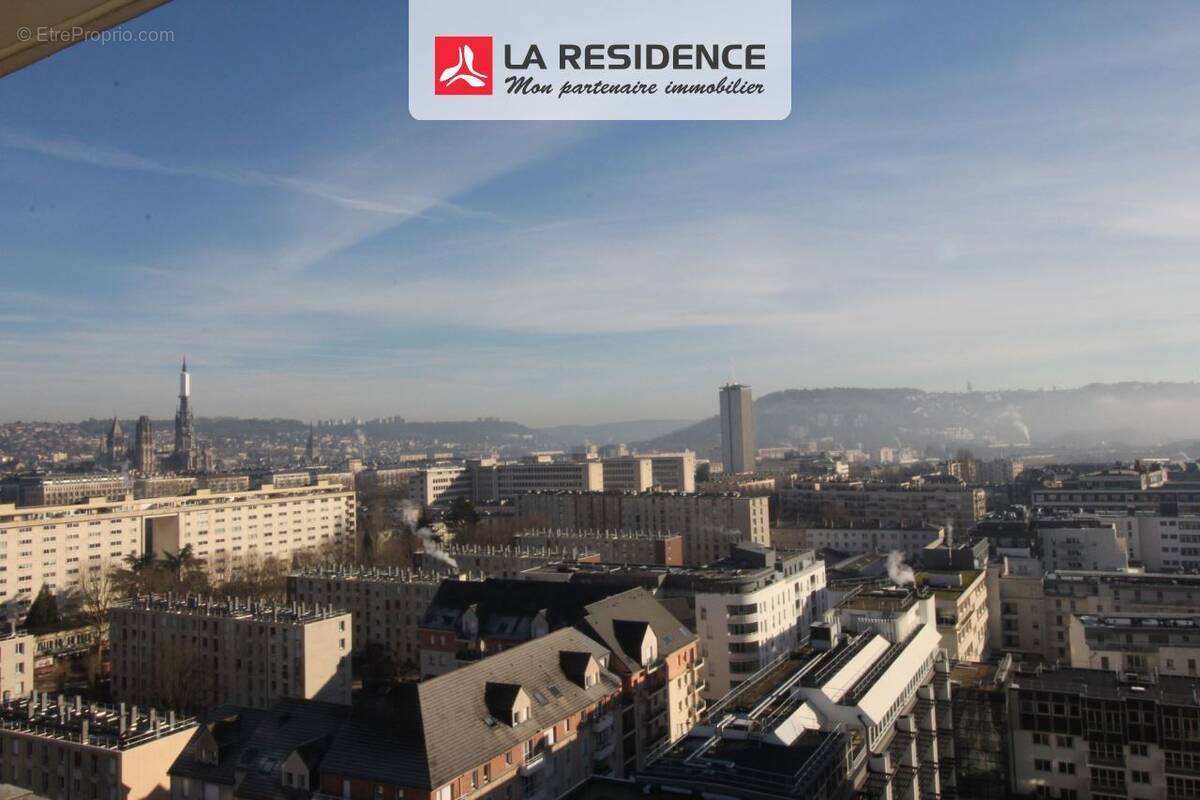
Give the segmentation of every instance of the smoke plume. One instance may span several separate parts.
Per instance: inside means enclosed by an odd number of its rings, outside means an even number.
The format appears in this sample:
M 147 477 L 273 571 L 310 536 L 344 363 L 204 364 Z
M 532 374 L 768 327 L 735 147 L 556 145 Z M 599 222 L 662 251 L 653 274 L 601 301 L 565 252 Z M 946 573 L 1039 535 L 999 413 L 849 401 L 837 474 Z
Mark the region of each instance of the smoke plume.
M 900 551 L 894 550 L 889 553 L 887 560 L 887 570 L 889 577 L 897 586 L 901 586 L 915 584 L 915 574 L 912 568 L 905 563 L 905 555 Z
M 430 558 L 443 564 L 453 570 L 458 571 L 458 563 L 441 548 L 436 538 L 436 534 L 430 529 L 426 527 L 422 527 L 414 533 L 422 543 L 422 551 Z

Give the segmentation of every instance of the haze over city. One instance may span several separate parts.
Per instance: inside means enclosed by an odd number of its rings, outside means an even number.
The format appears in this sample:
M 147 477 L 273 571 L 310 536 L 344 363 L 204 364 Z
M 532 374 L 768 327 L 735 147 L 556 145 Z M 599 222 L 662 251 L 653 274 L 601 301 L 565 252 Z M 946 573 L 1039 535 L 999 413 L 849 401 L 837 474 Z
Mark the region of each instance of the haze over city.
M 1017 15 L 1001 4 L 795 4 L 794 101 L 791 119 L 774 125 L 693 123 L 434 124 L 408 119 L 401 89 L 406 77 L 404 7 L 348 5 L 336 15 L 317 14 L 327 3 L 301 3 L 284 15 L 273 4 L 177 3 L 127 25 L 178 32 L 171 45 L 77 46 L 0 81 L 1 296 L 0 371 L 21 377 L 0 402 L 0 420 L 169 413 L 171 374 L 184 352 L 202 378 L 203 414 L 308 418 L 403 414 L 415 420 L 500 416 L 533 425 L 655 418 L 699 419 L 715 413 L 710 390 L 735 372 L 762 396 L 773 390 L 833 386 L 1006 389 L 1195 378 L 1197 267 L 1194 139 L 1200 18 L 1194 3 L 1154 3 L 1131 15 L 1118 4 L 1055 4 Z

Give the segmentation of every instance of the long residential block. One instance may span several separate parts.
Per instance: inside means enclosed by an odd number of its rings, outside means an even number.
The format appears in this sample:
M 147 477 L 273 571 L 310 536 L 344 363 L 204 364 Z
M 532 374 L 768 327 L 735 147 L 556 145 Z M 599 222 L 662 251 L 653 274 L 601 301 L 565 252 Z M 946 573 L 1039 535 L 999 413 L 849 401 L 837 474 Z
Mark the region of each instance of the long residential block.
M 161 557 L 191 544 L 194 555 L 214 577 L 227 575 L 240 564 L 272 557 L 287 561 L 297 552 L 322 547 L 352 553 L 355 545 L 355 493 L 338 485 L 320 484 L 281 489 L 267 484 L 256 490 L 222 493 L 200 490 L 188 495 L 115 501 L 95 499 L 76 505 L 21 507 L 0 504 L 0 612 L 12 617 L 24 613 L 43 584 L 66 599 L 86 572 L 103 569 L 128 556 L 150 552 Z
M 770 544 L 770 522 L 767 497 L 750 497 L 734 493 L 710 495 L 667 493 L 571 492 L 544 492 L 519 495 L 514 501 L 519 516 L 540 525 L 557 528 L 677 531 L 683 538 L 683 564 L 700 565 L 729 556 L 733 543 L 750 542 L 765 545 Z

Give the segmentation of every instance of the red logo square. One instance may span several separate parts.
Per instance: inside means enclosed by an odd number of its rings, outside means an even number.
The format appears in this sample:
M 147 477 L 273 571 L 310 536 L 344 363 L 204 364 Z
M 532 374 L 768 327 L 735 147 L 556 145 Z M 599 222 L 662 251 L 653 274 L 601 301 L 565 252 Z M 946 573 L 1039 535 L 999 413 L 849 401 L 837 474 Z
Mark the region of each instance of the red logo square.
M 435 95 L 491 95 L 493 91 L 493 39 L 489 36 L 435 36 L 434 65 Z

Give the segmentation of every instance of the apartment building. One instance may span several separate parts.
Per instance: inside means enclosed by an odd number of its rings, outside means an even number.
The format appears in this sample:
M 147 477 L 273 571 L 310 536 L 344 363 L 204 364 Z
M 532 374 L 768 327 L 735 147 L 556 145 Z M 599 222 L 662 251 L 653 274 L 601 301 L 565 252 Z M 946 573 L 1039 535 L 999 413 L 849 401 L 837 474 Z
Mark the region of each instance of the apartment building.
M 514 543 L 521 547 L 565 549 L 597 553 L 601 562 L 675 566 L 683 564 L 683 538 L 680 534 L 657 531 L 622 530 L 551 529 L 531 529 L 514 535 Z
M 315 768 L 331 740 L 351 718 L 351 707 L 341 704 L 281 697 L 268 710 L 224 705 L 208 716 L 207 721 L 195 731 L 169 769 L 171 800 L 304 800 L 318 797 L 319 775 Z
M 820 619 L 829 607 L 825 566 L 811 551 L 785 551 L 750 544 L 734 546 L 731 556 L 703 567 L 677 567 L 591 563 L 553 564 L 525 572 L 521 577 L 528 581 L 562 582 L 614 592 L 632 588 L 644 588 L 689 629 L 699 634 L 704 696 L 711 701 L 722 696 L 759 669 L 804 641 L 811 624 Z
M 250 474 L 206 474 L 192 476 L 180 475 L 145 476 L 135 479 L 133 491 L 135 499 L 177 496 L 191 493 L 198 489 L 206 489 L 215 494 L 248 491 L 253 487 Z M 261 481 L 256 484 L 261 485 Z
M 615 714 L 621 695 L 621 684 L 611 670 L 612 657 L 604 647 L 581 633 L 567 627 L 460 670 L 413 686 L 403 704 L 419 712 L 421 747 L 380 747 L 370 729 L 351 731 L 337 738 L 322 761 L 322 792 L 355 799 L 409 797 L 449 800 L 481 791 L 526 799 L 563 797 L 593 774 L 615 772 L 620 723 Z M 364 753 L 378 755 L 366 771 Z
M 1197 722 L 1196 681 L 1168 675 L 1127 675 L 1115 671 L 1072 669 L 1049 669 L 1015 676 L 1008 689 L 1013 788 L 1017 794 L 1083 800 L 1105 800 L 1196 797 L 1200 792 L 1200 726 Z
M 113 501 L 93 498 L 81 504 L 22 508 L 0 504 L 0 611 L 11 617 L 24 613 L 43 584 L 48 586 L 63 598 L 76 586 L 84 569 L 100 569 L 129 555 L 174 553 L 188 544 L 210 574 L 223 576 L 245 561 L 273 557 L 287 562 L 297 552 L 321 547 L 351 553 L 355 545 L 355 494 L 341 487 L 322 483 L 281 490 L 267 484 L 255 490 L 217 494 L 205 489 L 181 496 Z
M 0 636 L 0 698 L 6 700 L 23 696 L 35 688 L 35 659 L 37 638 L 30 633 L 15 630 L 15 622 L 14 629 Z
M 385 492 L 389 494 L 407 497 L 412 480 L 420 471 L 419 467 L 411 466 L 399 466 L 395 467 L 382 467 L 366 468 L 355 474 L 356 489 L 361 493 L 378 493 Z
M 528 456 L 516 462 L 496 463 L 485 460 L 468 462 L 468 468 L 473 474 L 473 491 L 476 502 L 508 500 L 528 492 L 545 491 L 602 491 L 606 488 L 603 463 L 594 460 L 572 461 L 557 460 L 552 456 L 543 454 Z
M 5 783 L 60 800 L 166 800 L 170 797 L 167 771 L 198 727 L 194 719 L 150 709 L 102 706 L 81 699 L 32 693 L 22 698 L 6 698 L 0 705 L 0 776 Z
M 141 704 L 169 701 L 172 706 L 202 712 L 227 704 L 267 709 L 277 697 L 291 697 L 349 704 L 351 687 L 352 620 L 349 613 L 324 606 L 292 605 L 280 606 L 234 601 L 205 601 L 197 598 L 147 597 L 116 604 L 110 612 L 110 630 L 113 696 L 121 700 Z
M 371 645 L 378 645 L 388 653 L 398 668 L 416 668 L 419 663 L 420 645 L 419 631 L 422 620 L 446 575 L 434 572 L 415 570 L 338 568 L 320 567 L 288 575 L 288 597 L 290 601 L 308 606 L 332 607 L 350 612 L 353 623 L 353 651 L 361 654 Z
M 329 704 L 283 700 L 266 715 L 226 718 L 231 724 L 198 733 L 171 770 L 174 798 L 208 798 L 326 797 L 348 800 L 443 800 L 487 795 L 522 800 L 554 800 L 568 794 L 594 774 L 615 774 L 621 721 L 617 710 L 623 686 L 610 667 L 611 656 L 603 646 L 569 627 L 433 680 L 398 686 L 393 694 L 352 714 Z M 182 795 L 185 780 L 192 794 Z
M 633 494 L 612 492 L 541 492 L 521 495 L 513 500 L 519 516 L 549 527 L 565 529 L 614 529 L 679 532 L 683 538 L 683 559 L 685 565 L 701 565 L 726 557 L 735 542 L 749 542 L 770 545 L 770 522 L 767 498 L 732 494 L 712 495 L 664 493 Z
M 1115 524 L 1092 517 L 1074 516 L 1061 518 L 1039 518 L 1034 524 L 1044 565 L 1049 571 L 1076 570 L 1126 571 L 1130 564 L 1130 546 L 1123 532 Z
M 857 526 L 811 527 L 804 529 L 801 535 L 801 545 L 816 550 L 832 550 L 846 554 L 901 551 L 909 560 L 918 560 L 925 550 L 941 546 L 944 541 L 944 528 L 938 525 L 918 524 L 907 526 L 863 523 Z
M 914 482 L 902 484 L 881 484 L 858 482 L 807 482 L 780 489 L 780 520 L 786 525 L 798 527 L 837 526 L 859 521 L 882 522 L 888 524 L 929 524 L 964 533 L 970 530 L 986 513 L 986 495 L 983 489 L 968 487 L 960 481 Z
M 572 585 L 500 578 L 489 578 L 480 582 L 445 582 L 439 587 L 420 625 L 421 656 L 420 663 L 422 676 L 439 675 L 560 628 L 577 624 L 585 615 L 588 605 L 625 591 L 625 587 Z
M 95 498 L 100 498 L 113 501 L 122 500 L 133 492 L 133 481 L 129 475 L 116 473 L 99 473 L 95 474 L 41 474 L 20 476 L 18 480 L 19 506 L 50 506 L 69 505 Z
M 544 547 L 513 545 L 455 545 L 451 544 L 428 551 L 413 553 L 414 566 L 419 570 L 445 575 L 473 575 L 483 577 L 516 578 L 525 570 L 551 563 L 566 561 L 599 561 L 601 557 L 593 550 L 587 550 L 570 547 Z
M 1116 615 L 1074 615 L 1070 622 L 1070 666 L 1085 669 L 1115 670 L 1123 673 L 1175 675 L 1194 678 L 1200 677 L 1200 614 L 1176 612 L 1127 613 Z
M 690 451 L 680 453 L 633 455 L 602 458 L 604 490 L 638 492 L 651 490 L 684 492 L 689 493 L 696 491 L 695 473 L 696 469 L 695 454 Z
M 616 777 L 628 778 L 651 763 L 655 754 L 683 738 L 698 721 L 706 706 L 702 696 L 704 666 L 696 635 L 681 624 L 667 609 L 644 590 L 633 589 L 590 604 L 578 628 L 594 640 L 604 645 L 612 656 L 610 667 L 622 683 L 619 711 L 621 718 Z
M 686 733 L 703 709 L 703 662 L 699 656 L 698 639 L 646 590 L 555 582 L 490 580 L 479 583 L 444 583 L 422 624 L 422 675 L 440 675 L 480 661 L 485 662 L 526 642 L 572 626 L 608 648 L 613 657 L 611 668 L 621 678 L 624 688 L 620 711 L 623 733 L 619 740 L 617 774 L 624 777 L 645 764 L 651 752 Z
M 1082 571 L 1062 571 L 1047 573 L 1037 559 L 1006 558 L 988 567 L 989 637 L 990 649 L 1038 656 L 1051 663 L 1072 664 L 1071 621 L 1074 615 L 1120 615 L 1132 613 L 1172 613 L 1200 607 L 1200 576 L 1164 573 Z
M 1118 536 L 1126 541 L 1131 562 L 1135 562 L 1148 572 L 1200 572 L 1200 515 L 1190 514 L 1167 516 L 1152 512 L 1140 511 L 1117 513 L 1103 511 L 1093 515 L 1100 525 L 1114 525 Z
M 1127 513 L 1130 509 L 1164 515 L 1200 513 L 1200 484 L 1193 475 L 1190 479 L 1175 479 L 1165 469 L 1110 469 L 1031 488 L 1032 507 L 1052 512 Z
M 941 639 L 941 645 L 951 662 L 982 662 L 988 653 L 988 632 L 987 574 L 985 569 L 945 571 L 923 571 L 920 575 L 934 596 L 937 626 Z

